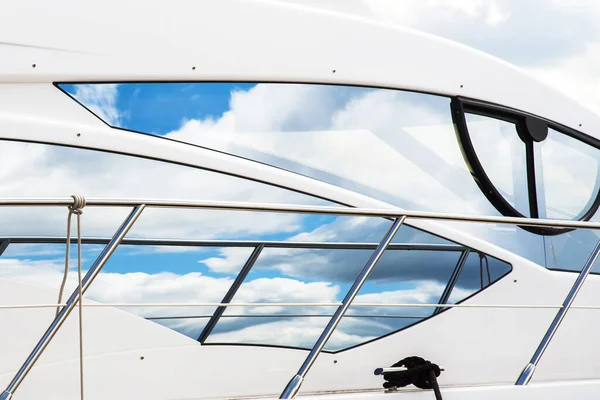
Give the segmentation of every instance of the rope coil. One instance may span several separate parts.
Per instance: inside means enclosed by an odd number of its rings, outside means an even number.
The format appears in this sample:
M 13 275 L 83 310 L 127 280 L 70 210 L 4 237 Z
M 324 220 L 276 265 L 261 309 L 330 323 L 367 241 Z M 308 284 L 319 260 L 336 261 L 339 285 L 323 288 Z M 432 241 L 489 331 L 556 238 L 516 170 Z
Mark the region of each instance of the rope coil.
M 70 196 L 74 199 L 73 204 L 68 206 L 69 209 L 72 214 L 81 215 L 83 211 L 82 210 L 86 205 L 86 200 L 84 196 L 82 195 L 77 195 L 75 194 Z
M 80 388 L 81 400 L 84 399 L 83 372 L 83 327 L 82 316 L 83 312 L 82 297 L 83 292 L 82 287 L 82 276 L 81 223 L 81 215 L 86 204 L 86 200 L 84 196 L 75 194 L 71 196 L 74 203 L 68 206 L 69 211 L 67 221 L 66 249 L 65 254 L 65 266 L 62 280 L 59 292 L 58 303 L 61 303 L 68 276 L 70 255 L 71 235 L 71 226 L 72 216 L 76 214 L 77 228 L 77 239 L 78 287 L 78 303 L 79 325 L 79 351 L 80 355 L 79 359 L 80 369 Z M 60 305 L 56 311 L 56 316 L 61 311 Z
M 384 372 L 383 375 L 384 380 L 383 387 L 389 390 L 395 390 L 399 387 L 404 387 L 412 384 L 417 387 L 423 389 L 433 389 L 435 394 L 436 400 L 443 400 L 438 383 L 437 378 L 441 373 L 442 369 L 436 364 L 417 356 L 411 356 L 403 359 L 392 365 L 392 368 L 401 367 L 406 367 L 406 370 L 394 372 Z

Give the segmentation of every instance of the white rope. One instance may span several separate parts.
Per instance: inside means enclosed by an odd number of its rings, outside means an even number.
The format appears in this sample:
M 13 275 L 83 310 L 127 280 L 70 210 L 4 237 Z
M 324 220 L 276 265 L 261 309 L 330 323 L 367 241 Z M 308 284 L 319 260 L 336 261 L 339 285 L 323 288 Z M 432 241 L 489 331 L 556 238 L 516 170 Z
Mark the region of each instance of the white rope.
M 77 226 L 78 266 L 78 296 L 79 328 L 79 343 L 80 365 L 80 382 L 81 400 L 84 400 L 84 377 L 83 354 L 83 301 L 82 294 L 83 296 L 82 283 L 82 252 L 81 229 L 81 221 L 82 209 L 85 205 L 85 197 L 74 195 L 74 203 L 72 212 L 76 214 L 77 218 Z
M 65 259 L 65 266 L 62 280 L 59 292 L 56 314 L 57 316 L 61 309 L 61 307 L 65 305 L 61 303 L 68 276 L 70 256 L 71 226 L 72 215 L 76 215 L 77 225 L 77 239 L 78 253 L 77 257 L 78 267 L 78 292 L 79 336 L 79 353 L 80 387 L 81 400 L 84 400 L 84 394 L 83 355 L 83 322 L 82 318 L 83 314 L 82 283 L 82 253 L 81 230 L 81 221 L 82 209 L 86 206 L 86 201 L 84 197 L 80 195 L 72 195 L 73 200 L 73 204 L 68 206 L 69 211 L 67 223 L 67 227 Z
M 89 303 L 82 306 L 85 307 L 124 307 L 188 307 L 216 307 L 220 306 L 233 307 L 338 307 L 342 303 Z M 418 308 L 431 308 L 435 307 L 450 308 L 488 308 L 493 309 L 497 308 L 504 309 L 559 309 L 563 307 L 562 305 L 536 304 L 527 305 L 511 304 L 431 304 L 409 303 L 352 303 L 350 307 L 395 307 Z M 32 309 L 61 307 L 66 305 L 50 303 L 46 304 L 28 304 L 0 305 L 0 309 Z M 576 309 L 600 309 L 600 305 L 574 305 L 569 308 Z
M 59 291 L 58 299 L 57 303 L 61 303 L 68 276 L 69 268 L 70 251 L 71 227 L 72 212 L 69 206 L 69 212 L 67 222 L 66 248 L 65 255 L 65 263 L 63 275 Z M 60 311 L 62 306 L 58 306 L 56 310 L 56 316 Z

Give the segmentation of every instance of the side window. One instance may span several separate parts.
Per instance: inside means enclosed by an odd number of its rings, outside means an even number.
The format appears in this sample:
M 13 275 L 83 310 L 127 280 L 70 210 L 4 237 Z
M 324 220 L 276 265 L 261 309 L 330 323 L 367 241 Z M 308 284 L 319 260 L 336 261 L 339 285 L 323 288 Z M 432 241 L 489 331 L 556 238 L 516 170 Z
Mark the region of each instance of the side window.
M 111 126 L 194 144 L 284 169 L 335 185 L 408 210 L 493 215 L 499 213 L 478 186 L 462 155 L 451 111 L 451 98 L 392 89 L 299 83 L 229 82 L 163 83 L 143 83 L 108 84 L 59 84 L 59 88 L 93 112 Z M 495 152 L 485 141 L 492 140 L 498 145 L 501 157 L 480 157 L 491 163 L 485 167 L 493 172 L 490 177 L 501 192 L 507 206 L 529 217 L 529 187 L 527 183 L 525 145 L 513 135 L 516 128 L 508 121 L 500 121 L 471 113 L 480 129 L 473 127 L 477 151 Z M 520 229 L 486 224 L 463 224 L 452 226 L 543 265 L 546 259 L 543 238 Z M 105 110 L 102 103 L 88 95 L 96 91 L 110 95 L 112 109 Z M 164 107 L 167 103 L 178 107 Z
M 450 113 L 450 99 L 445 97 L 388 89 L 330 85 L 221 82 L 202 82 L 185 84 L 128 83 L 109 86 L 120 118 L 109 118 L 116 112 L 98 112 L 99 105 L 87 96 L 91 86 L 100 88 L 104 85 L 62 84 L 60 88 L 112 126 L 151 134 L 198 145 L 260 162 L 301 174 L 408 209 L 488 213 L 492 209 L 478 191 L 462 159 Z M 183 105 L 176 109 L 163 107 L 166 101 Z
M 448 303 L 453 304 L 457 303 L 483 289 L 503 276 L 510 270 L 510 267 L 504 262 L 495 258 L 479 252 L 469 251 L 463 264 L 459 264 L 457 271 L 457 280 L 449 295 Z
M 220 200 L 276 203 L 332 205 L 329 202 L 283 189 L 219 173 L 130 156 L 52 145 L 6 141 L 0 141 L 0 197 L 52 197 L 82 194 L 87 197 L 108 198 L 172 198 L 184 200 Z M 175 209 L 148 209 L 129 235 L 180 238 L 194 237 L 207 238 L 218 236 L 221 222 L 209 211 L 186 211 Z M 29 233 L 26 229 L 34 227 L 45 235 L 64 235 L 65 228 L 63 210 L 27 208 L 0 208 L 0 216 L 5 221 L 0 228 L 0 234 L 24 235 Z M 225 213 L 229 218 L 231 230 L 227 234 L 231 237 L 243 234 L 256 235 L 277 233 L 283 229 L 293 233 L 307 216 L 292 215 L 254 214 L 238 219 L 235 213 Z M 92 208 L 85 211 L 86 226 L 85 234 L 91 236 L 111 235 L 125 217 L 127 210 L 115 208 L 108 209 Z
M 421 304 L 456 303 L 485 288 L 510 272 L 511 265 L 488 256 L 491 265 L 484 271 L 484 280 L 481 286 L 475 287 L 475 277 L 471 272 L 471 257 L 465 266 L 459 263 L 462 254 L 467 251 L 464 247 L 408 226 L 403 226 L 375 268 L 326 346 L 325 351 L 340 351 L 375 340 L 420 322 L 444 310 L 437 307 L 397 307 L 389 304 Z M 293 281 L 296 288 L 311 287 L 314 293 L 331 291 L 321 302 L 340 302 L 371 254 L 373 250 L 291 250 L 273 249 L 260 258 L 232 301 L 242 303 L 253 299 L 254 288 L 265 283 L 257 276 L 267 273 L 283 285 Z M 303 307 L 258 307 L 247 309 L 229 306 L 204 344 L 253 344 L 311 348 L 337 307 L 317 307 L 308 305 Z M 347 242 L 355 240 L 349 226 L 360 227 L 360 232 L 374 232 L 380 239 L 389 224 L 364 219 L 359 226 L 354 218 L 339 218 L 323 228 Z M 274 301 L 281 301 L 281 293 L 264 294 Z M 307 302 L 300 291 L 296 295 L 297 302 Z M 460 277 L 449 286 L 453 275 Z M 451 302 L 448 296 L 452 292 Z
M 466 113 L 465 115 L 469 131 L 469 135 L 476 154 L 483 168 L 486 172 L 491 182 L 509 204 L 525 216 L 531 216 L 527 182 L 526 147 L 522 140 L 518 137 L 516 124 L 509 122 L 478 115 Z
M 248 303 L 299 303 L 295 306 L 228 307 L 204 339 L 204 343 L 248 343 L 307 348 L 312 345 L 335 307 L 315 307 L 315 303 L 335 303 L 340 301 L 382 237 L 390 222 L 380 218 L 369 218 L 195 210 L 173 210 L 147 209 L 85 295 L 90 299 L 105 303 L 137 303 L 136 307 L 118 306 L 123 309 L 197 340 L 201 338 L 218 307 L 193 304 L 222 302 L 258 246 L 262 250 L 229 301 Z M 284 202 L 312 204 L 324 202 L 306 196 L 215 173 L 126 156 L 50 145 L 0 142 L 0 163 L 11 157 L 28 161 L 29 168 L 17 169 L 0 179 L 0 196 L 63 196 L 67 193 L 80 193 L 92 197 L 141 198 L 145 197 Z M 327 351 L 347 349 L 412 325 L 435 314 L 436 307 L 383 307 L 376 304 L 403 303 L 436 304 L 450 290 L 449 283 L 456 272 L 464 247 L 407 225 L 402 227 L 355 301 L 369 306 L 353 306 L 328 345 Z M 4 251 L 0 260 L 0 276 L 57 290 L 63 277 L 67 209 L 59 208 L 28 208 L 0 209 L 5 223 L 0 228 L 0 246 Z M 87 207 L 82 216 L 84 270 L 90 266 L 127 213 L 128 209 Z M 485 287 L 510 271 L 510 265 L 501 262 L 503 270 L 486 277 Z M 68 273 L 67 293 L 76 288 L 76 272 Z M 150 303 L 183 303 L 189 306 L 161 307 Z M 470 286 L 459 279 L 453 290 L 460 290 Z M 74 244 L 72 254 L 78 252 Z

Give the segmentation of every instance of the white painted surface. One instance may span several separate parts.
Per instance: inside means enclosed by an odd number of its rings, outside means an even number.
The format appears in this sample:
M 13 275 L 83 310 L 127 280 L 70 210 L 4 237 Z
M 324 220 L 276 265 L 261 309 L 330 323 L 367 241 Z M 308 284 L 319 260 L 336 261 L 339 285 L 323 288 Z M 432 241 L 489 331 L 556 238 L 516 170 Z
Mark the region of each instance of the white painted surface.
M 597 116 L 556 91 L 531 78 L 516 68 L 489 55 L 443 39 L 373 20 L 325 10 L 266 0 L 221 0 L 217 2 L 182 0 L 166 5 L 160 1 L 129 1 L 109 0 L 95 3 L 66 0 L 49 3 L 37 0 L 19 1 L 1 0 L 0 8 L 0 82 L 106 81 L 145 80 L 195 81 L 208 80 L 325 82 L 390 87 L 477 98 L 516 108 L 552 119 L 592 135 L 599 135 L 600 121 Z
M 124 399 L 135 398 L 158 399 L 207 398 L 259 395 L 276 395 L 295 372 L 306 355 L 306 351 L 248 346 L 204 346 L 171 330 L 118 310 L 107 308 L 86 308 L 85 313 L 85 345 L 86 391 L 89 399 Z M 440 378 L 441 386 L 472 385 L 512 385 L 543 335 L 555 312 L 551 309 L 498 309 L 456 308 L 395 334 L 337 354 L 322 354 L 308 375 L 302 390 L 308 392 L 328 390 L 351 390 L 381 387 L 382 379 L 372 374 L 376 367 L 390 365 L 405 356 L 416 354 L 435 361 L 447 368 Z M 19 389 L 14 399 L 36 398 L 42 392 L 47 399 L 75 399 L 78 393 L 77 372 L 77 316 L 73 314 Z M 551 272 L 525 261 L 513 260 L 514 272 L 468 301 L 484 304 L 559 304 L 576 276 L 570 273 Z M 47 324 L 54 311 L 46 310 L 0 310 L 3 328 L 0 332 L 0 385 L 6 385 Z M 535 375 L 535 380 L 562 380 L 575 377 L 600 378 L 595 347 L 583 340 L 572 319 L 567 319 L 559 331 L 563 341 L 569 341 L 568 347 L 561 347 L 562 359 L 552 355 L 552 347 Z M 54 301 L 56 292 L 2 279 L 0 283 L 2 304 Z M 580 299 L 582 304 L 594 304 L 594 292 L 600 291 L 600 277 L 591 276 Z M 590 332 L 598 328 L 598 322 L 588 321 Z M 595 314 L 598 310 L 577 310 L 577 313 Z M 570 354 L 587 355 L 573 361 Z
M 563 96 L 492 57 L 445 40 L 372 21 L 268 1 L 225 1 L 213 2 L 181 1 L 167 5 L 159 1 L 125 2 L 110 0 L 94 4 L 66 0 L 59 5 L 37 1 L 10 2 L 0 0 L 0 125 L 0 138 L 37 141 L 128 153 L 210 169 L 286 187 L 354 206 L 390 207 L 380 201 L 284 171 L 193 146 L 110 129 L 50 85 L 53 81 L 190 80 L 295 81 L 371 85 L 477 98 L 528 111 L 599 137 L 600 119 Z M 388 365 L 407 355 L 417 354 L 443 364 L 447 370 L 439 381 L 443 385 L 507 385 L 499 388 L 446 389 L 445 398 L 536 398 L 597 398 L 598 382 L 540 385 L 523 388 L 511 387 L 537 345 L 556 311 L 458 308 L 381 340 L 337 354 L 322 354 L 302 386 L 304 391 L 375 388 L 381 385 L 381 378 L 372 375 L 373 368 Z M 306 356 L 306 351 L 244 346 L 204 346 L 172 331 L 114 309 L 86 309 L 85 337 L 87 399 L 181 399 L 278 394 Z M 576 275 L 548 271 L 478 239 L 434 223 L 420 222 L 416 225 L 513 263 L 514 272 L 469 302 L 507 304 L 560 304 Z M 600 377 L 599 354 L 594 335 L 600 326 L 594 310 L 574 310 L 568 315 L 538 369 L 533 382 Z M 14 399 L 63 399 L 78 398 L 76 320 L 72 316 L 15 395 Z M 47 326 L 53 310 L 0 310 L 0 387 L 6 384 Z M 5 304 L 49 302 L 57 298 L 54 292 L 0 279 L 0 303 Z M 577 304 L 598 304 L 595 294 L 600 288 L 600 277 L 591 276 Z M 412 398 L 430 398 L 431 393 L 414 392 L 391 395 Z M 381 398 L 381 394 L 363 394 L 359 397 Z

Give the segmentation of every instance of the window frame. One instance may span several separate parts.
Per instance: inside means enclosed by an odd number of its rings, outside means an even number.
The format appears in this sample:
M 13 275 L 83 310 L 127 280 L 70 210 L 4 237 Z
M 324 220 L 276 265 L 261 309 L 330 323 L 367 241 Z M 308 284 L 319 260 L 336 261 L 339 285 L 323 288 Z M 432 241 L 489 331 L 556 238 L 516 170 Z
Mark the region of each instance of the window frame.
M 467 246 L 461 245 L 465 248 L 461 250 L 453 250 L 461 253 L 458 258 L 447 281 L 438 301 L 438 304 L 442 304 L 455 305 L 463 303 L 479 294 L 504 279 L 513 272 L 514 267 L 511 262 L 493 256 L 483 251 L 477 250 Z M 477 254 L 492 258 L 506 264 L 507 270 L 491 282 L 458 301 L 453 303 L 449 303 L 450 295 L 455 288 L 459 277 L 470 254 Z M 401 331 L 414 327 L 439 315 L 452 309 L 454 307 L 432 306 L 433 310 L 430 315 L 422 317 L 416 316 L 417 321 L 403 327 L 391 331 L 379 336 L 349 346 L 334 350 L 329 350 L 323 349 L 321 353 L 336 354 L 348 351 L 380 340 L 393 335 Z M 200 341 L 199 337 L 198 340 L 203 346 L 244 346 L 288 349 L 306 351 L 311 351 L 311 347 L 303 347 L 287 345 L 260 343 L 244 343 L 211 341 Z M 420 230 L 436 237 L 440 237 L 453 243 L 460 244 L 452 240 L 427 231 L 420 228 L 416 228 L 411 226 L 411 228 Z M 410 250 L 393 250 L 387 249 L 384 251 L 412 251 Z M 352 315 L 345 314 L 343 318 L 347 317 L 352 318 Z M 273 317 L 278 317 L 275 313 Z M 206 340 L 211 335 L 207 335 Z M 439 251 L 437 250 L 427 250 L 430 251 Z
M 600 149 L 600 140 L 591 137 L 581 132 L 541 117 L 507 107 L 459 96 L 451 97 L 451 113 L 455 128 L 457 140 L 467 167 L 480 190 L 492 205 L 504 216 L 526 218 L 539 218 L 539 203 L 537 197 L 537 189 L 535 169 L 534 142 L 541 142 L 547 137 L 539 138 L 530 132 L 528 125 L 532 124 L 556 131 L 597 149 Z M 518 136 L 525 143 L 527 188 L 530 217 L 525 216 L 508 202 L 491 181 L 480 161 L 471 139 L 465 114 L 473 114 L 504 121 L 515 124 Z M 578 221 L 589 221 L 596 213 L 600 206 L 600 183 L 598 179 L 586 208 L 580 215 Z M 534 234 L 548 236 L 554 236 L 573 231 L 575 229 L 563 228 L 547 228 L 528 226 L 521 226 L 522 229 Z M 600 162 L 598 168 L 600 173 Z

